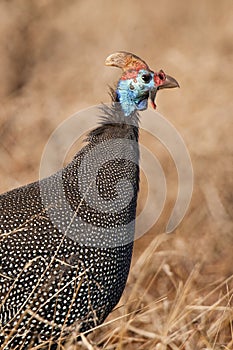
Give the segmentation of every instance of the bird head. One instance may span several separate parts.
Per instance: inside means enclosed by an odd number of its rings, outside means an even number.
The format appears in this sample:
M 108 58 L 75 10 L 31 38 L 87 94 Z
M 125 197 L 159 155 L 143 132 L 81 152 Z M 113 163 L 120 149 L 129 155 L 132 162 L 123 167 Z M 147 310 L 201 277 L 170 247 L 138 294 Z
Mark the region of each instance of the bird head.
M 107 57 L 105 64 L 108 66 L 113 66 L 121 68 L 124 72 L 118 82 L 116 91 L 117 99 L 120 103 L 125 115 L 128 116 L 136 110 L 141 111 L 147 109 L 149 97 L 153 108 L 156 108 L 155 101 L 156 94 L 159 89 L 168 88 L 179 87 L 178 82 L 170 76 L 165 74 L 161 69 L 158 73 L 151 70 L 144 60 L 131 53 L 125 52 L 116 52 Z

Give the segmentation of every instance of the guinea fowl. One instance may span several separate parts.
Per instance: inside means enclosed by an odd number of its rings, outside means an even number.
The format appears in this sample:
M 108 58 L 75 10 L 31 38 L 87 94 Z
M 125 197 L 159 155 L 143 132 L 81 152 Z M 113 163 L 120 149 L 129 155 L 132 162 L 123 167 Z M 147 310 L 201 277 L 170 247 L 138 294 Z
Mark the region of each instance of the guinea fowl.
M 106 65 L 120 67 L 123 73 L 112 96 L 111 108 L 103 105 L 101 109 L 102 117 L 99 126 L 88 134 L 87 143 L 68 165 L 56 173 L 40 181 L 15 189 L 0 196 L 0 317 L 0 339 L 1 349 L 30 349 L 35 345 L 54 343 L 74 330 L 78 332 L 89 331 L 97 325 L 101 324 L 119 301 L 125 286 L 130 266 L 133 244 L 137 197 L 139 186 L 139 160 L 138 137 L 139 111 L 147 109 L 149 97 L 153 106 L 157 90 L 168 87 L 178 87 L 176 80 L 165 74 L 162 70 L 157 73 L 153 72 L 143 60 L 132 54 L 125 52 L 117 52 L 107 58 Z

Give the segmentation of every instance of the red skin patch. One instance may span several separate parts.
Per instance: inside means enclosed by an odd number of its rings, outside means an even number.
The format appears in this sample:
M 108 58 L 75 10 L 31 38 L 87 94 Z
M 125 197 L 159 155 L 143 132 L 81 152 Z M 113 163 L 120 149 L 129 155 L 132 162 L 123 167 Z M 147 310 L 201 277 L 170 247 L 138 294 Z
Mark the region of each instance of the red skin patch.
M 163 84 L 166 79 L 166 74 L 161 70 L 160 69 L 159 73 L 154 73 L 154 81 L 156 86 L 159 86 Z
M 136 79 L 138 75 L 138 70 L 129 70 L 125 72 L 124 72 L 121 78 L 123 80 L 132 79 L 136 80 Z
M 156 109 L 157 106 L 156 105 L 154 102 L 154 101 L 151 100 L 151 105 L 153 109 Z

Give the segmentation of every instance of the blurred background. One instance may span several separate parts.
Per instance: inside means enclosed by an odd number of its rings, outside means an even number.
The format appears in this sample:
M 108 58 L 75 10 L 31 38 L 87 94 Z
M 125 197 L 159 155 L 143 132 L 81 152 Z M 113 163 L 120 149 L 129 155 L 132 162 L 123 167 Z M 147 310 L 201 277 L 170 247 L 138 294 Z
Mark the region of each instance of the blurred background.
M 103 66 L 105 59 L 112 52 L 122 50 L 132 52 L 144 59 L 153 70 L 162 69 L 179 81 L 181 88 L 159 92 L 157 98 L 157 110 L 173 124 L 183 137 L 191 155 L 195 179 L 193 197 L 188 213 L 178 228 L 158 249 L 159 253 L 154 258 L 153 265 L 155 269 L 163 262 L 177 278 L 185 281 L 198 263 L 200 272 L 196 280 L 198 291 L 204 285 L 222 281 L 233 274 L 232 259 L 233 234 L 232 230 L 233 194 L 232 162 L 233 158 L 232 136 L 233 88 L 232 70 L 233 66 L 233 2 L 229 0 L 164 1 L 148 1 L 64 0 L 1 0 L 0 6 L 0 189 L 3 192 L 38 179 L 40 161 L 44 146 L 53 130 L 68 117 L 79 110 L 103 102 L 109 102 L 108 85 L 113 86 L 120 75 L 120 70 Z M 135 242 L 134 264 L 156 235 L 163 233 L 176 196 L 177 184 L 176 169 L 169 155 L 157 141 L 142 132 L 139 140 L 154 151 L 164 169 L 168 183 L 168 196 L 164 210 L 159 220 L 146 236 Z M 146 181 L 142 173 L 141 189 L 138 210 L 142 209 L 147 190 Z M 164 292 L 163 273 L 154 285 L 154 293 L 157 297 Z M 132 275 L 128 285 L 135 282 Z

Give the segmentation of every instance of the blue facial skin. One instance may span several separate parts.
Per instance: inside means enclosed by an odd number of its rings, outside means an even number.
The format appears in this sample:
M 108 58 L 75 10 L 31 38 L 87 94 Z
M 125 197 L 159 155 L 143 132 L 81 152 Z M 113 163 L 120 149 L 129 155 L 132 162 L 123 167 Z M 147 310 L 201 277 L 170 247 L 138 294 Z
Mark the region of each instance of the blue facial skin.
M 152 90 L 155 95 L 156 93 L 156 87 L 154 81 L 154 73 L 146 70 L 139 70 L 136 78 L 131 78 L 123 80 L 123 79 L 119 80 L 116 93 L 119 101 L 126 117 L 130 116 L 136 109 L 141 111 L 147 109 L 148 105 L 148 99 Z

